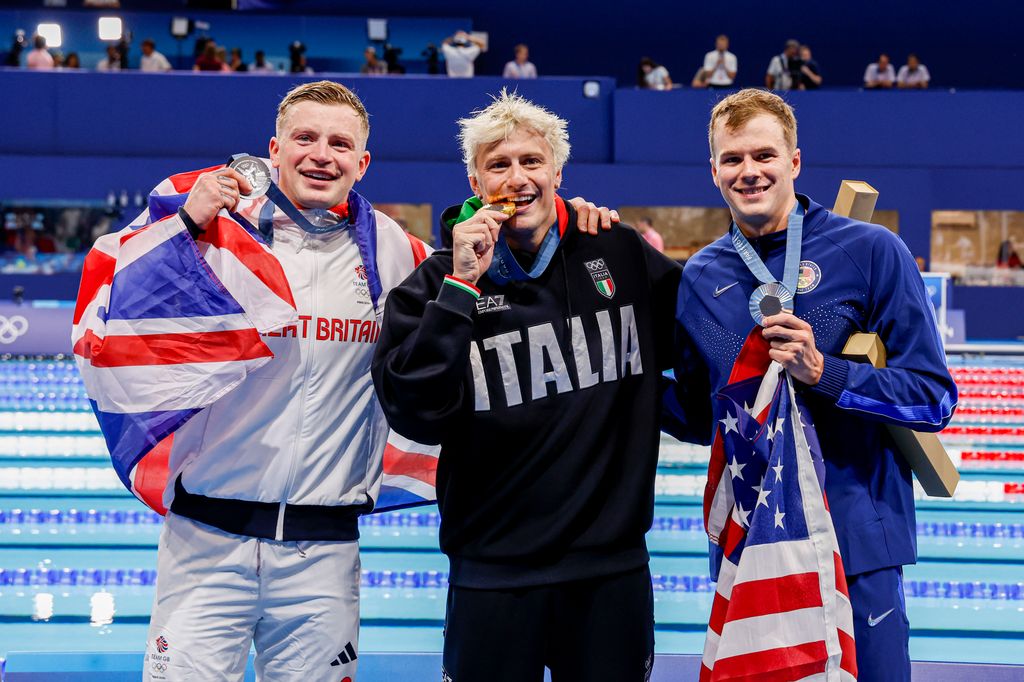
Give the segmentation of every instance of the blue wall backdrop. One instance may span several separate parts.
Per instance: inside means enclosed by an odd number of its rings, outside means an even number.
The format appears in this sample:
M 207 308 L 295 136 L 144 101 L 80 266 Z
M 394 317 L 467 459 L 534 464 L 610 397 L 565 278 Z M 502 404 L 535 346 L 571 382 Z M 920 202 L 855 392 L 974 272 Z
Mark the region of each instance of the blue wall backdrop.
M 110 190 L 146 191 L 167 174 L 219 163 L 237 151 L 262 154 L 273 131 L 274 110 L 279 97 L 301 79 L 287 76 L 250 77 L 195 74 L 38 73 L 7 69 L 0 72 L 0 91 L 10 93 L 0 143 L 0 196 L 9 199 L 61 199 L 102 200 Z M 804 168 L 796 186 L 829 206 L 842 179 L 865 179 L 881 191 L 878 208 L 899 210 L 901 236 L 915 255 L 929 256 L 931 210 L 1024 210 L 1024 141 L 1018 116 L 1024 109 L 1024 92 L 843 92 L 791 93 L 799 119 Z M 615 88 L 611 79 L 600 79 L 600 98 L 584 98 L 581 78 L 554 78 L 519 84 L 521 93 L 569 118 L 573 155 L 565 172 L 564 193 L 583 195 L 609 205 L 721 206 L 722 200 L 710 179 L 705 126 L 714 93 L 685 90 L 662 94 Z M 358 189 L 375 202 L 431 203 L 435 213 L 465 198 L 468 188 L 455 139 L 456 119 L 485 104 L 506 82 L 495 77 L 460 80 L 421 76 L 388 79 L 342 76 L 363 98 L 372 115 L 371 170 Z M 1006 315 L 1006 310 L 1019 310 L 1019 290 L 989 288 L 969 300 L 984 301 L 968 314 L 968 333 L 973 339 L 1024 336 L 1024 315 Z

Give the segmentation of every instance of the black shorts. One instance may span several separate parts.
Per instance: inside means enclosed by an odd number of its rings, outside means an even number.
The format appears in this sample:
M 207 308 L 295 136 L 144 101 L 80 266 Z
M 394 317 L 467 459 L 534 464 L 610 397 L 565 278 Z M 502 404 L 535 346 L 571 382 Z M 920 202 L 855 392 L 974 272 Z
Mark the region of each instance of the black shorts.
M 653 594 L 649 569 L 645 566 L 625 573 L 558 584 L 516 589 L 486 590 L 450 586 L 448 593 L 442 679 L 446 682 L 542 682 L 545 666 L 551 669 L 552 682 L 647 682 L 650 677 L 654 654 Z

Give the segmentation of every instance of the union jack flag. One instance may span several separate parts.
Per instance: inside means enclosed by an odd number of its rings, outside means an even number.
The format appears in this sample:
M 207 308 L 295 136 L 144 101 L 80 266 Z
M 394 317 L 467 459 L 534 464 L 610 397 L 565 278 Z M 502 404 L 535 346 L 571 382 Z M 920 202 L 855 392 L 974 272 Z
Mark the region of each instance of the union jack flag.
M 223 165 L 168 177 L 150 193 L 147 209 L 123 230 L 99 238 L 86 258 L 73 320 L 72 341 L 77 364 L 119 478 L 143 503 L 165 514 L 162 498 L 169 474 L 168 463 L 174 432 L 194 415 L 240 385 L 247 375 L 274 357 L 260 335 L 297 322 L 295 303 L 283 269 L 256 229 L 241 215 L 222 211 L 195 241 L 180 220 L 172 220 L 199 176 Z M 433 502 L 437 449 L 401 442 L 398 449 L 393 443 L 401 437 L 390 433 L 385 466 L 395 484 L 385 483 L 376 511 Z M 374 225 L 357 236 L 376 258 Z M 255 202 L 242 201 L 237 210 L 244 215 Z M 416 263 L 427 254 L 413 242 Z M 376 278 L 376 262 L 370 265 Z
M 700 678 L 701 682 L 724 680 L 779 681 L 810 679 L 851 682 L 857 675 L 851 606 L 840 553 L 824 493 L 824 464 L 808 410 L 802 407 L 788 375 L 768 357 L 768 344 L 757 329 L 751 332 L 733 368 L 728 385 L 717 394 L 715 415 L 719 416 L 709 468 L 708 487 L 705 494 L 705 522 L 711 542 L 718 581 L 707 633 Z

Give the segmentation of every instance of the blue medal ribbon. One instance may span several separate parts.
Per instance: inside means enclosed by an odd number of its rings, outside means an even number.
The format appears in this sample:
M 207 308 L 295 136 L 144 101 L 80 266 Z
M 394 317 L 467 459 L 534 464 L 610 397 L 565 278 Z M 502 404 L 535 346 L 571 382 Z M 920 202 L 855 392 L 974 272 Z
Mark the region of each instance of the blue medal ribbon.
M 786 251 L 783 279 L 781 283 L 773 276 L 746 237 L 734 222 L 730 225 L 730 236 L 735 249 L 752 274 L 763 283 L 752 294 L 750 300 L 750 311 L 756 323 L 763 324 L 764 317 L 783 311 L 791 312 L 799 277 L 803 222 L 805 210 L 798 200 L 788 218 L 787 224 Z
M 500 234 L 494 248 L 492 261 L 486 275 L 499 286 L 503 286 L 512 281 L 524 281 L 537 278 L 544 272 L 552 259 L 560 241 L 557 223 L 549 229 L 542 242 L 536 257 L 529 271 L 525 271 L 516 259 L 503 233 Z
M 289 200 L 272 179 L 266 194 L 268 200 L 260 210 L 258 230 L 261 236 L 268 245 L 273 244 L 273 212 L 275 204 L 290 219 L 308 234 L 324 234 L 351 227 L 354 231 L 353 236 L 359 250 L 360 258 L 366 270 L 368 287 L 375 312 L 379 313 L 379 302 L 383 289 L 376 261 L 377 237 L 376 219 L 372 205 L 354 190 L 351 190 L 347 199 L 348 217 L 329 224 L 325 221 L 329 213 L 332 220 L 339 217 L 325 209 L 313 209 L 314 220 L 323 216 L 324 220 L 323 224 L 315 225 Z M 248 155 L 234 155 L 233 158 Z

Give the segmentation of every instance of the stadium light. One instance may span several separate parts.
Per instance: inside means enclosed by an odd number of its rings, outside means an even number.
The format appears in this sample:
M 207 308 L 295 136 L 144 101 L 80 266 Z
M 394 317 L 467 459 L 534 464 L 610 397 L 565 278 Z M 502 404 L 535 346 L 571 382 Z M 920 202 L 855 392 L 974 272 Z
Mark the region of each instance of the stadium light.
M 36 34 L 42 36 L 46 41 L 47 48 L 58 48 L 62 46 L 62 29 L 59 23 L 41 23 L 37 25 Z
M 122 39 L 123 33 L 123 23 L 121 17 L 100 17 L 98 20 L 98 31 L 99 39 L 103 41 L 118 41 Z
M 173 37 L 177 39 L 184 39 L 191 33 L 193 26 L 193 22 L 186 17 L 172 17 L 170 27 L 170 32 Z

